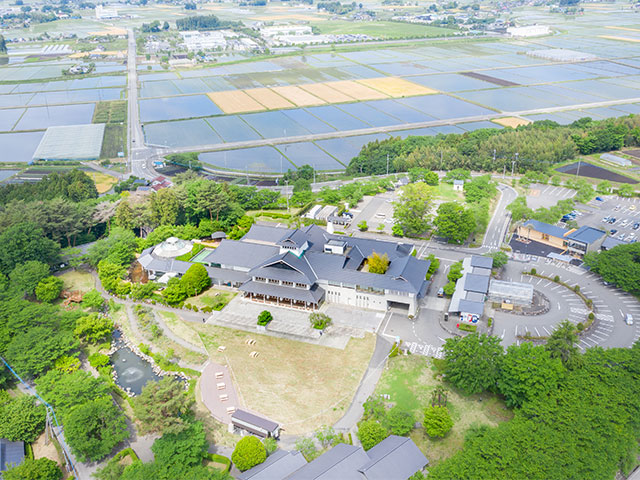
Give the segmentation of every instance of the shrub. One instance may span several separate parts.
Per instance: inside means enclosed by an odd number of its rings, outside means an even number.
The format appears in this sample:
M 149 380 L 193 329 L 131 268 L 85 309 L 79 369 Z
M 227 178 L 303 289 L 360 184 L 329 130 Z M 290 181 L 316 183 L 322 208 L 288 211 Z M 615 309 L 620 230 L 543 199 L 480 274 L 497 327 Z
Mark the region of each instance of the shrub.
M 242 438 L 236 445 L 231 457 L 232 461 L 240 471 L 245 471 L 259 464 L 263 463 L 266 459 L 266 451 L 265 447 L 258 438 L 250 435 Z
M 534 268 L 532 268 L 530 272 L 532 274 L 530 275 L 535 275 L 537 274 L 537 270 Z
M 490 317 L 488 319 L 488 327 L 491 327 L 493 323 L 493 319 L 494 318 Z
M 581 322 L 579 322 L 576 326 L 577 330 L 580 332 L 584 330 L 584 324 Z
M 476 332 L 477 328 L 477 325 L 473 324 L 464 323 L 460 323 L 456 325 L 459 329 L 459 330 L 471 332 Z
M 580 287 L 579 285 L 575 285 L 573 289 L 575 292 L 579 292 L 580 291 Z
M 556 283 L 560 281 L 560 277 L 557 275 L 555 275 L 554 278 L 554 282 L 556 282 Z
M 266 311 L 262 311 L 258 316 L 258 319 L 257 324 L 261 326 L 265 326 L 274 319 L 272 315 L 269 311 L 265 310 Z
M 95 368 L 103 367 L 108 365 L 110 360 L 109 356 L 102 354 L 98 352 L 95 352 L 88 357 L 89 364 Z
M 450 296 L 454 294 L 456 284 L 452 281 L 451 281 L 447 283 L 443 288 L 444 293 L 448 296 Z
M 430 406 L 425 409 L 424 416 L 423 425 L 427 434 L 432 437 L 443 437 L 450 431 L 453 426 L 453 422 L 446 407 L 442 406 Z
M 275 452 L 277 449 L 277 443 L 275 439 L 271 437 L 269 437 L 262 440 L 264 446 L 266 451 L 267 455 L 268 456 Z
M 310 314 L 309 319 L 314 329 L 323 330 L 327 327 L 332 323 L 332 319 L 328 315 L 321 313 L 314 312 Z
M 593 312 L 590 312 L 588 315 L 588 319 L 592 321 L 594 320 L 595 316 Z
M 397 406 L 393 406 L 386 414 L 383 424 L 393 435 L 405 436 L 409 434 L 413 428 L 415 420 L 411 412 L 403 410 Z
M 368 230 L 368 226 L 367 222 L 363 220 L 363 221 L 358 224 L 357 227 L 361 230 L 359 231 L 364 231 Z
M 365 450 L 369 450 L 386 438 L 388 434 L 387 430 L 379 423 L 375 419 L 362 421 L 359 425 L 357 434 L 364 449 Z
M 389 354 L 389 358 L 391 358 L 396 357 L 399 353 L 399 349 L 401 342 L 400 340 L 400 343 L 396 342 L 394 342 Z
M 37 285 L 35 289 L 36 298 L 42 302 L 50 303 L 59 298 L 61 292 L 63 287 L 63 282 L 59 277 L 49 276 L 40 281 Z

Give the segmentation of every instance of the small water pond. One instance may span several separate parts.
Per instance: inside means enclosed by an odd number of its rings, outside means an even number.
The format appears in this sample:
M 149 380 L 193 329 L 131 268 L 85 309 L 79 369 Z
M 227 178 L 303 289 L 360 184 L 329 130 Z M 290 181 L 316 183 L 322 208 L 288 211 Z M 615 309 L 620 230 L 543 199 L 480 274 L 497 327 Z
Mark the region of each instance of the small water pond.
M 150 381 L 159 381 L 162 377 L 154 372 L 151 364 L 147 361 L 137 355 L 122 341 L 120 333 L 116 330 L 114 333 L 114 341 L 118 350 L 111 355 L 111 363 L 116 374 L 115 381 L 123 390 L 132 392 L 135 395 L 139 395 L 146 384 Z

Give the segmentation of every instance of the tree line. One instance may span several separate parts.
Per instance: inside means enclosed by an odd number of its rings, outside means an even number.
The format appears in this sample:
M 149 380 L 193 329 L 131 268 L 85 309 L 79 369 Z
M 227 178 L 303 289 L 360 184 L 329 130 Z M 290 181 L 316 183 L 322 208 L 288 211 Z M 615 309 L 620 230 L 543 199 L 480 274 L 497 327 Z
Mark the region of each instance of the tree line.
M 540 121 L 513 129 L 483 129 L 461 134 L 440 134 L 436 136 L 409 137 L 405 139 L 398 137 L 371 142 L 364 146 L 356 157 L 351 160 L 346 172 L 353 175 L 384 174 L 387 170 L 387 154 L 392 160 L 389 166 L 389 172 L 404 172 L 415 166 L 433 170 L 445 170 L 460 168 L 478 171 L 510 171 L 512 166 L 517 173 L 532 171 L 546 171 L 555 164 L 572 159 L 578 154 L 588 154 L 616 150 L 626 146 L 640 146 L 640 116 L 631 115 L 621 118 L 595 121 L 590 118 L 580 119 L 565 127 L 548 120 Z
M 229 28 L 243 28 L 242 22 L 237 22 L 224 20 L 220 20 L 216 15 L 197 15 L 178 19 L 176 21 L 176 26 L 177 30 L 182 31 L 198 30 L 203 31 L 217 30 Z
M 628 349 L 612 349 L 592 348 L 581 354 L 576 346 L 577 337 L 574 325 L 565 320 L 553 333 L 545 346 L 535 346 L 529 342 L 508 347 L 505 353 L 498 337 L 474 334 L 447 340 L 444 347 L 445 355 L 443 366 L 447 379 L 453 386 L 469 394 L 491 391 L 502 395 L 507 405 L 515 409 L 515 418 L 496 427 L 473 427 L 467 435 L 461 451 L 429 470 L 429 479 L 523 478 L 536 479 L 599 478 L 614 478 L 619 470 L 626 476 L 636 465 L 637 439 L 640 432 L 640 343 Z

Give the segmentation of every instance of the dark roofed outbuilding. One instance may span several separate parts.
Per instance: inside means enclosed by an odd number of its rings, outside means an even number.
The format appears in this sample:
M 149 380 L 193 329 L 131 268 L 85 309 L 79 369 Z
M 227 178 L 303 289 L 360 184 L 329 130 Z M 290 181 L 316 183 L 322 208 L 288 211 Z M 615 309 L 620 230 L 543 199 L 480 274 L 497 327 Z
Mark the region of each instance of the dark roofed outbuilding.
M 493 265 L 493 259 L 494 258 L 477 255 L 472 255 L 471 258 L 471 266 L 474 267 L 484 268 L 487 269 L 491 269 Z
M 231 422 L 235 427 L 264 438 L 270 437 L 279 438 L 279 424 L 267 419 L 243 410 L 236 410 L 231 417 Z

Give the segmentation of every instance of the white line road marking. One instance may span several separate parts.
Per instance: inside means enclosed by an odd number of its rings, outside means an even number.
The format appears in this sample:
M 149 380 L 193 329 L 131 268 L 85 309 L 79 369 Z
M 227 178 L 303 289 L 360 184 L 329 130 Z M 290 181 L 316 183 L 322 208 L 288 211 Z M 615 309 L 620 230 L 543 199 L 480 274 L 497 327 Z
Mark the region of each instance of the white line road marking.
M 551 335 L 551 331 L 550 333 L 549 330 L 545 327 L 544 326 L 542 327 L 545 332 L 549 335 Z
M 534 327 L 534 329 L 536 333 L 536 334 L 539 338 L 540 334 L 540 333 L 536 327 Z

